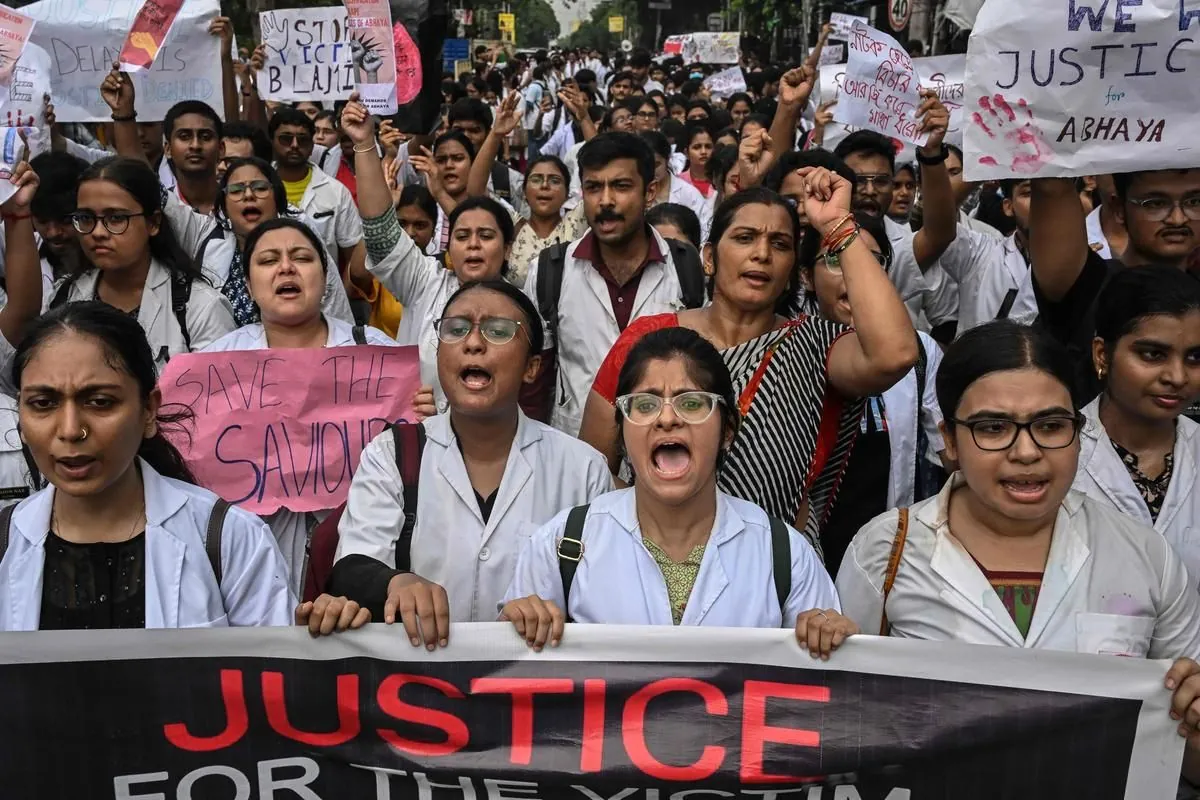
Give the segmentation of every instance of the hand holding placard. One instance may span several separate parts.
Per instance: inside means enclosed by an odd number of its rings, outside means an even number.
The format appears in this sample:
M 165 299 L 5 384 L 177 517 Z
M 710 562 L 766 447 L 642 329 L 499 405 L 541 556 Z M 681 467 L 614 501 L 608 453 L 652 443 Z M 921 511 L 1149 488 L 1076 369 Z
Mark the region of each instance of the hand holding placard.
M 884 33 L 856 21 L 849 42 L 849 57 L 835 118 L 839 122 L 876 131 L 890 137 L 900 138 L 921 146 L 927 142 L 927 132 L 918 119 L 918 110 L 927 111 L 919 91 L 920 82 L 909 56 L 896 40 Z

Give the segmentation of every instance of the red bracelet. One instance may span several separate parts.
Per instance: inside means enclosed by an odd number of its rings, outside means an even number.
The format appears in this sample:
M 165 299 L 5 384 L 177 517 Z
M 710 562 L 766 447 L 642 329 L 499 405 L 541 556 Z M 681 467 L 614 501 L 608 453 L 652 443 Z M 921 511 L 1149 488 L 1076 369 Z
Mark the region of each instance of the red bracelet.
M 13 222 L 31 219 L 31 214 L 27 213 L 23 214 L 3 214 L 2 217 L 5 222 L 11 221 Z

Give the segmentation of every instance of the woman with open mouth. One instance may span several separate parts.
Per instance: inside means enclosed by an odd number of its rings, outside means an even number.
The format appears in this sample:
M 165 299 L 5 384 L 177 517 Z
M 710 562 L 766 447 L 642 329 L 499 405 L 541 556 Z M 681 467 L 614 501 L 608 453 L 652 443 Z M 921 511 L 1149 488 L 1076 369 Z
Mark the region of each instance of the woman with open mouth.
M 349 346 L 357 344 L 396 346 L 396 342 L 378 329 L 358 327 L 323 312 L 323 298 L 327 291 L 327 275 L 337 271 L 321 241 L 308 225 L 294 219 L 281 217 L 260 224 L 247 236 L 244 244 L 247 268 L 246 280 L 248 296 L 260 312 L 261 321 L 243 326 L 205 348 L 205 352 L 283 348 L 316 348 Z M 304 573 L 306 550 L 310 532 L 329 512 L 301 513 L 281 509 L 267 518 L 287 562 L 292 590 L 299 597 Z M 432 396 L 419 393 L 414 400 L 414 408 L 432 414 Z
M 801 227 L 794 209 L 774 192 L 759 188 L 738 193 L 718 208 L 703 259 L 712 276 L 712 303 L 704 309 L 640 318 L 628 326 L 601 367 L 589 397 L 580 436 L 608 456 L 614 474 L 620 474 L 621 462 L 615 418 L 616 380 L 628 352 L 643 335 L 658 329 L 680 326 L 699 332 L 720 350 L 733 377 L 741 428 L 718 479 L 722 491 L 749 501 L 806 533 L 816 546 L 861 420 L 864 397 L 887 389 L 907 373 L 917 358 L 916 339 L 908 314 L 849 211 L 850 183 L 825 169 L 802 169 L 810 189 L 805 208 L 825 236 L 832 234 L 851 298 L 874 311 L 855 330 L 808 315 L 791 321 L 783 312 L 802 282 L 797 251 Z
M 1158 659 L 1178 659 L 1166 677 L 1166 689 L 1173 692 L 1172 713 L 1190 742 L 1183 773 L 1194 782 L 1200 776 L 1196 729 L 1200 714 L 1200 666 L 1190 659 L 1200 652 L 1200 598 L 1184 564 L 1162 534 L 1111 506 L 1072 489 L 1080 453 L 1079 432 L 1085 420 L 1071 400 L 1074 366 L 1067 351 L 1041 331 L 1004 320 L 973 328 L 947 349 L 936 381 L 947 453 L 960 467 L 939 495 L 905 509 L 888 511 L 865 526 L 855 537 L 838 573 L 837 586 L 846 613 L 864 632 L 908 638 Z
M 937 403 L 935 384 L 943 350 L 928 334 L 917 332 L 919 351 L 917 364 L 895 384 L 866 398 L 858 434 L 839 487 L 837 497 L 821 532 L 821 545 L 827 569 L 836 574 L 848 544 L 860 528 L 885 510 L 906 506 L 936 494 L 945 482 L 948 464 L 944 458 L 944 444 L 938 427 L 943 419 Z M 817 317 L 853 328 L 857 322 L 843 271 L 830 257 L 819 232 L 807 227 L 799 249 L 807 291 L 803 304 Z M 881 273 L 887 276 L 894 253 L 880 218 L 859 212 L 854 217 L 861 238 L 873 256 Z
M 462 165 L 462 200 L 452 207 L 448 220 L 449 244 L 443 259 L 428 256 L 400 226 L 375 141 L 375 120 L 354 96 L 342 111 L 342 130 L 354 141 L 360 212 L 368 238 L 394 242 L 386 257 L 380 260 L 369 252 L 367 262 L 370 273 L 405 306 L 397 338 L 400 343 L 419 346 L 422 383 L 431 386 L 439 413 L 449 407 L 447 398 L 439 383 L 437 362 L 438 340 L 436 325 L 449 298 L 465 283 L 504 277 L 514 234 L 513 221 L 508 208 L 490 197 L 465 197 L 469 160 Z M 451 143 L 434 149 L 448 158 L 470 150 L 470 142 L 460 133 L 453 132 L 438 140 Z M 441 166 L 425 158 L 422 164 L 432 193 L 443 201 L 448 190 L 441 188 Z
M 246 239 L 260 224 L 282 217 L 298 219 L 313 228 L 303 213 L 289 207 L 284 187 L 277 173 L 266 161 L 253 157 L 228 159 L 228 167 L 219 180 L 215 218 L 200 214 L 170 194 L 164 211 L 177 230 L 181 231 L 181 244 L 186 252 L 192 254 L 206 276 L 230 302 L 238 325 L 250 325 L 259 321 L 259 311 L 250 298 L 244 249 Z M 326 277 L 326 287 L 322 307 L 325 314 L 353 325 L 353 317 L 343 282 L 337 270 L 332 270 Z
M 450 622 L 495 621 L 498 604 L 511 580 L 519 552 L 531 533 L 565 507 L 590 502 L 613 487 L 603 456 L 581 441 L 525 416 L 518 405 L 521 388 L 535 379 L 540 365 L 544 329 L 534 304 L 521 290 L 504 281 L 493 279 L 465 284 L 449 300 L 437 324 L 439 378 L 449 400 L 449 412 L 424 420 L 425 445 L 418 455 L 419 484 L 407 488 L 398 466 L 397 439 L 388 432 L 375 438 L 365 450 L 349 491 L 329 592 L 346 597 L 371 610 L 373 619 L 387 623 L 402 622 L 411 644 L 431 648 L 447 644 Z M 410 538 L 398 548 L 407 515 L 416 514 Z M 406 507 L 406 498 L 415 496 L 416 508 Z
M 1147 267 L 1116 272 L 1098 298 L 1093 364 L 1103 392 L 1082 410 L 1086 421 L 1081 433 L 1080 464 L 1074 487 L 1159 531 L 1175 549 L 1190 571 L 1193 585 L 1200 585 L 1200 492 L 1196 492 L 1200 453 L 1200 425 L 1183 415 L 1200 394 L 1200 286 L 1192 276 L 1171 267 Z
M 267 526 L 255 515 L 227 505 L 211 492 L 197 486 L 178 452 L 163 435 L 163 428 L 188 418 L 161 406 L 154 355 L 139 322 L 104 303 L 83 301 L 52 310 L 35 322 L 19 346 L 11 373 L 18 390 L 20 430 L 32 461 L 49 485 L 29 498 L 0 512 L 0 580 L 7 589 L 0 594 L 0 630 L 11 631 L 292 625 L 295 602 L 287 584 L 284 561 Z
M 564 622 L 781 628 L 794 628 L 803 647 L 823 656 L 858 629 L 840 614 L 837 594 L 815 551 L 800 533 L 753 504 L 718 490 L 718 478 L 739 432 L 740 420 L 733 382 L 722 355 L 696 331 L 675 326 L 646 334 L 630 351 L 618 378 L 619 449 L 628 455 L 634 477 L 633 488 L 612 492 L 585 505 L 563 511 L 533 534 L 522 550 L 501 614 L 535 650 L 562 640 Z

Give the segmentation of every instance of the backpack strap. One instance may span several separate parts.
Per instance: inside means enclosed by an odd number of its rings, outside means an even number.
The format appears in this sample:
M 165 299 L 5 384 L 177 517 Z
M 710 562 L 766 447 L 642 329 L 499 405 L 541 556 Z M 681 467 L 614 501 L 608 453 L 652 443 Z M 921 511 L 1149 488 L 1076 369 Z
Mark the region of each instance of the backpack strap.
M 190 352 L 192 348 L 190 335 L 187 324 L 187 307 L 190 300 L 192 289 L 192 276 L 182 272 L 173 272 L 171 280 L 171 306 L 181 331 L 186 349 Z
M 366 345 L 367 343 L 364 326 L 357 325 L 352 327 L 352 333 L 353 339 L 356 345 Z
M 422 423 L 402 423 L 391 426 L 396 455 L 396 465 L 400 474 L 403 488 L 404 520 L 396 545 L 396 569 L 401 572 L 411 572 L 411 545 L 417 519 L 418 491 L 422 455 L 426 440 L 426 435 Z
M 562 243 L 543 249 L 539 257 L 536 287 L 537 299 L 540 314 L 551 334 L 556 336 L 559 304 L 566 261 L 568 243 Z
M 493 163 L 491 170 L 491 175 L 493 191 L 498 196 L 507 201 L 511 201 L 511 180 L 509 170 L 507 165 L 499 160 Z
M 569 597 L 577 569 L 584 552 L 582 536 L 590 503 L 572 508 L 568 515 L 563 536 L 558 542 L 557 554 L 564 599 L 564 612 L 567 622 L 573 622 L 569 609 Z
M 1018 290 L 1014 288 L 1007 291 L 995 320 L 1003 320 L 1008 318 L 1012 308 L 1018 295 Z
M 883 608 L 879 636 L 886 636 L 890 635 L 891 626 L 887 618 L 886 603 L 896 579 L 907 537 L 909 522 L 909 508 L 900 508 L 899 512 L 896 532 L 890 554 L 883 586 Z
M 231 505 L 219 496 L 210 513 L 206 536 L 205 549 L 218 585 L 221 583 L 223 572 L 222 568 L 221 545 L 224 523 Z
M 38 468 L 30 450 L 27 445 L 22 442 L 21 452 L 27 468 L 33 488 L 36 491 L 45 487 L 46 483 Z
M 786 523 L 776 518 L 770 517 L 770 528 L 772 544 L 772 562 L 774 583 L 780 610 L 784 612 L 792 586 L 791 544 L 789 532 Z
M 12 503 L 0 510 L 0 561 L 2 561 L 7 551 L 9 540 L 12 517 L 18 503 Z
M 918 332 L 917 336 L 918 348 L 918 357 L 915 367 L 917 390 L 916 400 L 917 430 L 916 465 L 914 473 L 914 485 L 916 485 L 916 477 L 921 473 L 921 465 L 928 447 L 928 441 L 920 422 L 928 376 L 928 355 L 922 339 Z
M 693 309 L 704 307 L 707 297 L 705 276 L 698 251 L 689 243 L 668 239 L 667 241 L 678 280 L 681 286 L 682 300 L 686 308 Z
M 66 278 L 58 288 L 50 302 L 48 308 L 57 308 L 67 303 L 69 298 L 71 288 L 75 283 L 78 275 L 71 275 Z

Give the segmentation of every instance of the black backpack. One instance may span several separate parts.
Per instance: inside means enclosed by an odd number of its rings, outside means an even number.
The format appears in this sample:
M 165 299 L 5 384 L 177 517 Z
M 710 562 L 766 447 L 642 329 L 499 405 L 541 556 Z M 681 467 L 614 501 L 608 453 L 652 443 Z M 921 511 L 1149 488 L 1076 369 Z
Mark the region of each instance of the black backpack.
M 566 255 L 571 243 L 561 243 L 545 248 L 539 256 L 536 291 L 539 312 L 552 334 L 557 333 L 558 311 L 566 262 Z M 690 244 L 671 239 L 666 239 L 681 289 L 683 303 L 686 308 L 693 309 L 702 307 L 707 300 L 706 279 L 698 251 Z
M 563 589 L 564 607 L 567 622 L 574 622 L 568 611 L 570 594 L 576 572 L 584 552 L 582 536 L 590 504 L 572 508 L 568 515 L 563 536 L 558 542 L 557 553 L 560 575 Z M 772 557 L 773 577 L 777 598 L 781 612 L 785 614 L 787 600 L 791 591 L 791 546 L 787 525 L 774 517 L 769 517 L 772 546 Z
M 492 190 L 493 194 L 507 202 L 512 203 L 511 181 L 509 167 L 504 163 L 500 161 L 496 161 L 492 166 L 491 170 Z
M 192 351 L 190 335 L 187 324 L 186 314 L 191 295 L 193 277 L 180 272 L 171 272 L 171 309 L 175 316 L 183 337 L 187 351 Z M 70 291 L 78 276 L 71 276 L 64 281 L 57 291 L 49 304 L 49 308 L 56 308 L 68 303 Z

